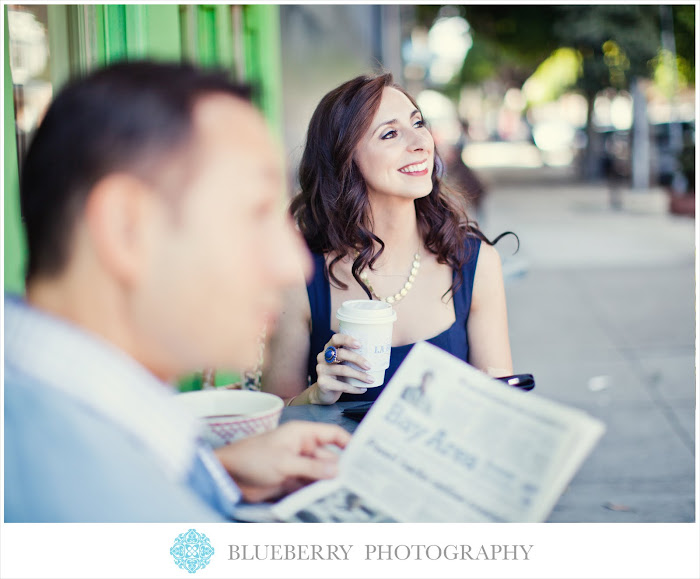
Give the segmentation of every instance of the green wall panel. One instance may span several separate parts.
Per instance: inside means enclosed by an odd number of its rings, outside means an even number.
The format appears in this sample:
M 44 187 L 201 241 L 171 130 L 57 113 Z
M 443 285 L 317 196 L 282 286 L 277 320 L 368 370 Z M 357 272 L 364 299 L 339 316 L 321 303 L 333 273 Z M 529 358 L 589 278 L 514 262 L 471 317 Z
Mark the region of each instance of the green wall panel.
M 216 22 L 216 12 L 214 6 L 199 6 L 197 12 L 197 39 L 198 61 L 199 64 L 206 67 L 217 65 L 217 48 L 216 35 L 217 31 Z
M 216 28 L 216 46 L 217 62 L 219 66 L 233 72 L 234 64 L 234 57 L 232 16 L 231 7 L 227 5 L 216 5 L 216 20 L 215 24 Z
M 143 43 L 145 54 L 150 58 L 161 60 L 169 60 L 180 61 L 183 55 L 181 40 L 181 26 L 179 10 L 179 6 L 174 4 L 168 5 L 128 6 L 136 13 L 136 9 L 142 10 L 143 32 Z
M 95 23 L 94 21 L 100 64 L 106 64 L 124 59 L 132 59 L 150 58 L 158 60 L 170 60 L 179 61 L 182 55 L 179 11 L 177 5 L 95 5 Z
M 56 93 L 69 78 L 84 74 L 100 66 L 123 59 L 153 58 L 157 60 L 180 61 L 187 58 L 206 66 L 217 66 L 230 71 L 232 77 L 240 77 L 256 86 L 258 103 L 274 130 L 281 134 L 282 114 L 282 88 L 279 5 L 246 5 L 234 7 L 230 5 L 124 4 L 96 5 L 48 5 L 52 62 L 52 81 Z M 5 189 L 4 256 L 5 289 L 20 292 L 24 289 L 23 273 L 26 249 L 19 207 L 17 157 L 11 72 L 9 66 L 7 7 L 4 11 L 5 42 L 4 85 L 6 104 L 4 111 L 4 185 Z M 242 15 L 240 34 L 234 35 L 233 11 Z M 244 65 L 244 71 L 235 71 L 237 61 Z
M 244 10 L 244 43 L 246 76 L 248 81 L 260 91 L 259 104 L 274 130 L 281 134 L 282 112 L 282 84 L 279 6 L 271 5 L 245 5 Z
M 106 5 L 101 7 L 97 7 L 98 20 L 97 24 L 98 34 L 98 44 L 103 50 L 101 62 L 105 64 L 125 59 L 127 55 L 126 18 L 126 7 L 123 5 Z
M 21 222 L 19 200 L 18 167 L 13 98 L 13 89 L 9 57 L 9 35 L 8 28 L 7 7 L 3 9 L 4 29 L 4 176 L 4 278 L 4 290 L 15 293 L 24 293 L 24 283 L 25 241 Z

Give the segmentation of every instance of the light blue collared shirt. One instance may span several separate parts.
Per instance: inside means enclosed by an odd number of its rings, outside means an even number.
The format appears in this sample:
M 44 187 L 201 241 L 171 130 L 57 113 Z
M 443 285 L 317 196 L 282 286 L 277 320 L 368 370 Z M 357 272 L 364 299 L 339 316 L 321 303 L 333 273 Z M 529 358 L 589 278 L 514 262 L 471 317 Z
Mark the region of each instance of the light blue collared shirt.
M 161 382 L 124 352 L 73 324 L 30 307 L 22 299 L 6 296 L 4 302 L 4 419 L 5 522 L 201 522 L 229 520 L 241 494 L 209 447 L 198 439 L 201 425 L 175 401 L 172 387 Z

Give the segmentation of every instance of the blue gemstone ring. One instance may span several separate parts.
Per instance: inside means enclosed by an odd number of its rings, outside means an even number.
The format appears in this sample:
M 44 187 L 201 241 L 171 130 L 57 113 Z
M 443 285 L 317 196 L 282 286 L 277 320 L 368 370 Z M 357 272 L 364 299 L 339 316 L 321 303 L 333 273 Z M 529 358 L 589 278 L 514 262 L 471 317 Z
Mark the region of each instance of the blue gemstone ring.
M 341 363 L 337 358 L 337 349 L 332 346 L 328 346 L 324 352 L 324 356 L 325 362 L 329 364 L 336 363 Z

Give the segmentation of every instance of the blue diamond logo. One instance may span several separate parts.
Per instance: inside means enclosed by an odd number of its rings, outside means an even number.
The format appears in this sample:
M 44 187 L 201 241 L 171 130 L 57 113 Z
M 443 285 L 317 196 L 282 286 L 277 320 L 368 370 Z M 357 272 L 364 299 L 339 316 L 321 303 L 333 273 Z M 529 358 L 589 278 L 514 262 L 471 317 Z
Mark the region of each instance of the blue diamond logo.
M 200 569 L 204 568 L 209 564 L 214 551 L 209 539 L 205 534 L 199 533 L 194 529 L 190 529 L 185 533 L 180 534 L 175 540 L 170 552 L 174 559 L 176 565 L 182 569 L 186 570 L 190 573 L 194 573 Z

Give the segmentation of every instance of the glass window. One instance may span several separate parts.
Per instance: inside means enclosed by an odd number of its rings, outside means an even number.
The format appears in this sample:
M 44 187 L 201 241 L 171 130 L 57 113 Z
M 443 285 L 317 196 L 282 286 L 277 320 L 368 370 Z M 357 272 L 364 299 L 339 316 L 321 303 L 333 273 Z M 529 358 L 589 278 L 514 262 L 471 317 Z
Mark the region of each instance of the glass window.
M 21 166 L 29 142 L 41 122 L 51 100 L 53 92 L 50 58 L 47 5 L 8 5 L 9 52 L 15 112 L 18 159 Z
M 14 5 L 7 6 L 7 22 L 9 31 L 10 67 L 12 78 L 17 140 L 17 156 L 21 167 L 29 142 L 44 116 L 51 100 L 53 89 L 51 74 L 47 7 L 38 5 Z

